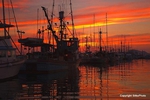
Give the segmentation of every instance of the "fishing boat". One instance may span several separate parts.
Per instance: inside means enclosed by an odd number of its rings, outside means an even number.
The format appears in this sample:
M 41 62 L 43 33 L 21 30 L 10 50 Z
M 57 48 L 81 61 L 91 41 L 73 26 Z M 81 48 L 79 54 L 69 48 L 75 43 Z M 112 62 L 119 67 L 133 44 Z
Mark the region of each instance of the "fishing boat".
M 63 70 L 73 68 L 75 68 L 71 66 L 76 66 L 78 65 L 80 61 L 79 56 L 79 40 L 75 35 L 74 25 L 73 18 L 72 9 L 71 0 L 70 1 L 71 14 L 72 28 L 72 32 L 67 26 L 67 24 L 65 20 L 64 11 L 59 11 L 59 16 L 58 18 L 60 23 L 59 24 L 58 30 L 59 30 L 57 34 L 56 35 L 56 31 L 53 27 L 52 22 L 53 19 L 49 20 L 50 19 L 48 15 L 47 11 L 45 7 L 42 7 L 43 12 L 44 10 L 45 18 L 46 16 L 48 26 L 46 30 L 50 33 L 51 33 L 51 36 L 55 42 L 55 44 L 49 43 L 51 42 L 47 43 L 44 42 L 44 38 L 42 38 L 44 34 L 44 31 L 43 28 L 41 32 L 40 28 L 38 31 L 39 37 L 35 38 L 31 38 L 19 39 L 18 42 L 22 44 L 24 46 L 28 48 L 27 58 L 28 58 L 26 62 L 26 67 L 25 65 L 23 69 L 22 67 L 22 71 L 27 72 L 31 72 L 41 73 L 62 71 Z M 38 47 L 41 49 L 39 51 L 35 51 L 37 46 Z M 71 35 L 70 36 L 65 32 L 70 32 Z M 42 34 L 42 37 L 39 36 Z M 49 41 L 51 41 L 50 39 Z
M 91 47 L 86 44 L 88 44 L 87 37 L 86 39 L 86 43 L 85 47 L 86 45 L 86 50 L 81 56 L 81 64 L 96 65 L 104 64 L 102 65 L 107 64 L 108 59 L 106 51 L 103 50 L 102 45 L 102 32 L 100 28 L 99 35 L 99 50 L 93 53 L 91 52 L 89 48 Z
M 12 77 L 17 75 L 20 69 L 20 67 L 24 62 L 25 61 L 23 57 L 21 56 L 17 56 L 16 53 L 16 48 L 13 47 L 12 43 L 14 43 L 9 33 L 10 28 L 15 26 L 8 24 L 6 24 L 5 17 L 5 11 L 4 0 L 2 0 L 3 14 L 3 22 L 0 21 L 0 30 L 2 30 L 2 34 L 4 35 L 0 36 L 0 80 L 3 79 L 11 78 Z

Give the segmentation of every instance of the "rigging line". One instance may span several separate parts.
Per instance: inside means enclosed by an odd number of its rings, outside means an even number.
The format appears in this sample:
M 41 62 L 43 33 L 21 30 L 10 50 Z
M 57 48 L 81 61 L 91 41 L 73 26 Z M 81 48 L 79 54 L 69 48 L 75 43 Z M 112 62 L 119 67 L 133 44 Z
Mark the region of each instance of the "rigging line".
M 37 31 L 39 28 L 39 9 L 37 9 Z M 38 32 L 37 34 L 37 39 L 38 37 Z
M 4 0 L 2 0 L 2 4 L 3 14 L 3 24 L 5 25 L 6 24 L 5 17 L 5 7 Z M 4 27 L 4 35 L 6 39 L 6 27 Z
M 62 10 L 65 11 L 65 7 L 64 0 L 62 2 Z
M 53 0 L 52 12 L 51 17 L 51 24 L 52 26 L 50 27 L 53 27 L 53 22 L 54 10 L 54 5 L 55 7 L 54 3 L 55 5 L 55 0 Z
M 11 20 L 10 15 L 10 8 L 9 10 L 10 5 L 9 0 L 7 0 L 8 4 L 8 12 L 9 20 L 9 24 L 11 24 L 10 18 Z
M 74 21 L 72 8 L 72 4 L 71 0 L 70 1 L 70 6 L 71 14 L 72 26 L 73 37 L 74 39 L 75 32 Z
M 52 10 L 51 17 L 51 26 L 53 29 L 53 24 L 54 12 L 55 0 L 53 0 Z M 50 33 L 49 36 L 50 36 L 49 39 L 49 43 L 51 43 L 51 38 L 52 40 L 52 44 L 54 45 L 54 38 L 52 38 L 52 32 L 48 32 Z M 53 52 L 54 50 L 54 46 L 53 47 Z M 49 30 L 48 29 L 48 31 L 49 31 Z M 53 37 L 54 37 L 54 36 L 53 35 Z
M 13 5 L 12 0 L 10 0 L 11 5 L 13 14 L 14 16 L 16 26 L 18 35 L 19 37 L 20 40 L 21 38 L 21 36 L 19 34 L 19 30 L 16 18 Z
M 11 24 L 10 18 L 11 20 L 10 15 L 10 11 L 9 6 L 10 8 L 9 1 L 10 0 L 7 0 L 7 3 L 9 4 L 5 5 L 9 7 L 7 7 L 8 9 L 7 8 L 8 12 L 8 23 Z M 8 32 L 10 28 L 8 26 Z M 6 17 L 5 20 L 6 22 Z
M 14 41 L 7 30 L 5 29 L 6 32 L 15 46 L 19 53 L 21 54 L 21 53 L 18 48 Z
M 70 30 L 68 26 L 64 23 L 66 27 L 70 33 L 72 36 L 73 34 Z M 63 20 L 63 22 L 64 22 L 64 21 Z

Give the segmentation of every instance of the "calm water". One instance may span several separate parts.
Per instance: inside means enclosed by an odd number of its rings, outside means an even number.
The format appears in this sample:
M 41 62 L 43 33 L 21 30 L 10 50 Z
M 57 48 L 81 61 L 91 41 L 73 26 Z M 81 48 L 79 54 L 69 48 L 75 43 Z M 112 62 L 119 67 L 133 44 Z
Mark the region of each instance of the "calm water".
M 76 69 L 71 71 L 65 71 L 60 73 L 41 75 L 32 75 L 20 74 L 15 78 L 11 80 L 3 82 L 0 82 L 0 100 L 150 100 L 150 60 L 136 60 L 127 63 L 123 63 L 119 65 L 111 66 L 105 67 L 107 66 L 80 66 Z

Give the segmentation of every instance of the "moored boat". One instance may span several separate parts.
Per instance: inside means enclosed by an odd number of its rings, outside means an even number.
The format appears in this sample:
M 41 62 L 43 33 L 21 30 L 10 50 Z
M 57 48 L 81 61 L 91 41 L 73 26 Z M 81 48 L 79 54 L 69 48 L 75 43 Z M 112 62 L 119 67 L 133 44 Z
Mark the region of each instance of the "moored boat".
M 24 63 L 25 59 L 21 56 L 17 56 L 16 53 L 16 48 L 13 47 L 12 43 L 12 39 L 9 33 L 9 31 L 10 27 L 14 27 L 13 25 L 7 24 L 6 25 L 5 19 L 5 15 L 3 15 L 3 22 L 0 21 L 0 29 L 1 29 L 4 31 L 1 33 L 5 35 L 1 36 L 0 37 L 0 80 L 3 79 L 11 78 L 12 77 L 17 75 L 20 69 L 20 66 Z M 4 4 L 4 0 L 2 0 L 3 14 L 5 14 L 5 9 L 3 8 L 5 8 Z
M 55 44 L 50 43 L 45 43 L 43 37 L 45 36 L 40 37 L 41 34 L 44 35 L 44 30 L 41 31 L 40 28 L 38 31 L 39 37 L 35 38 L 30 38 L 20 39 L 17 41 L 28 48 L 28 50 L 31 49 L 30 52 L 27 53 L 27 57 L 26 66 L 24 66 L 23 71 L 29 72 L 40 72 L 40 73 L 60 71 L 66 69 L 70 69 L 70 68 L 78 66 L 80 61 L 79 56 L 79 40 L 75 35 L 73 19 L 73 17 L 71 17 L 72 21 L 72 33 L 65 22 L 64 11 L 59 11 L 59 22 L 60 20 L 59 26 L 57 30 L 59 30 L 59 31 L 56 35 L 56 31 L 53 27 L 52 23 L 49 19 L 48 14 L 45 7 L 42 7 L 43 10 L 48 23 L 48 26 L 46 30 L 48 31 L 53 39 L 51 40 L 49 37 L 49 41 L 50 41 L 54 40 L 55 42 Z M 73 16 L 72 13 L 72 8 L 71 11 L 71 16 Z M 38 52 L 37 50 L 36 52 L 36 48 L 39 48 Z M 71 0 L 70 3 L 71 5 Z M 51 20 L 53 20 L 52 18 Z M 69 33 L 71 34 L 68 34 Z

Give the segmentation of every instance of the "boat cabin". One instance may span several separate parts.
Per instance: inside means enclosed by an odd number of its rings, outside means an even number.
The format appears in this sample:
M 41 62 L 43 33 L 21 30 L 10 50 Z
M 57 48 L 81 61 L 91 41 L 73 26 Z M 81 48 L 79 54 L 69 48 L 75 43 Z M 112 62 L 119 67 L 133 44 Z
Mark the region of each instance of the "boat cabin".
M 12 47 L 10 40 L 11 39 L 1 39 L 0 42 L 0 63 L 2 63 L 11 62 L 16 60 L 16 49 Z

